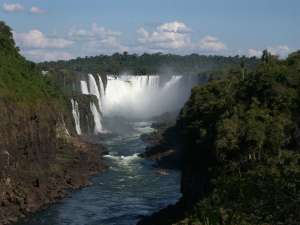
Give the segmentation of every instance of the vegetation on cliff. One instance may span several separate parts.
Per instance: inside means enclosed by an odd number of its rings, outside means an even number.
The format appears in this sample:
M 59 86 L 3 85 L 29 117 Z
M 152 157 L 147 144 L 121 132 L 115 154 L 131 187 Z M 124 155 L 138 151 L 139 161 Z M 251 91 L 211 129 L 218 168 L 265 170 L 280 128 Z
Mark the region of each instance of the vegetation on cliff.
M 32 101 L 47 97 L 59 98 L 58 90 L 44 77 L 42 77 L 35 64 L 26 60 L 26 59 L 19 54 L 19 49 L 15 47 L 15 44 L 11 30 L 5 23 L 0 21 L 0 96 L 10 97 L 11 98 L 18 101 L 23 101 L 26 99 Z
M 247 72 L 242 68 L 240 72 L 232 75 L 225 79 L 212 81 L 205 85 L 195 87 L 189 100 L 183 108 L 177 123 L 177 127 L 180 131 L 184 145 L 184 163 L 182 185 L 183 201 L 194 206 L 192 211 L 187 214 L 187 219 L 179 224 L 201 224 L 205 225 L 226 224 L 239 225 L 286 224 L 295 225 L 300 223 L 300 105 L 300 52 L 293 53 L 286 60 L 280 60 L 265 51 L 262 58 L 261 62 L 253 72 Z
M 15 45 L 10 28 L 0 21 L 0 224 L 7 224 L 17 221 L 19 217 L 40 209 L 46 205 L 65 195 L 65 188 L 77 188 L 88 183 L 87 176 L 98 171 L 102 168 L 100 151 L 99 146 L 84 143 L 78 139 L 71 136 L 72 126 L 67 126 L 72 117 L 68 111 L 66 99 L 60 90 L 51 80 L 40 73 L 34 63 L 28 61 L 20 55 Z

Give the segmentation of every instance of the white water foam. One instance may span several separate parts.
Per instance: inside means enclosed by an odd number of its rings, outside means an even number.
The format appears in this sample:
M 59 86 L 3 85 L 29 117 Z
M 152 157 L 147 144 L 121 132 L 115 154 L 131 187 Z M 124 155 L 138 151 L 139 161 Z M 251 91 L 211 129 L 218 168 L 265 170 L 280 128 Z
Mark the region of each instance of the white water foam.
M 115 161 L 117 164 L 122 165 L 127 167 L 128 166 L 132 163 L 136 161 L 141 159 L 138 155 L 138 153 L 135 153 L 135 154 L 127 156 L 119 155 L 121 156 L 111 155 L 105 155 L 104 158 L 110 159 Z

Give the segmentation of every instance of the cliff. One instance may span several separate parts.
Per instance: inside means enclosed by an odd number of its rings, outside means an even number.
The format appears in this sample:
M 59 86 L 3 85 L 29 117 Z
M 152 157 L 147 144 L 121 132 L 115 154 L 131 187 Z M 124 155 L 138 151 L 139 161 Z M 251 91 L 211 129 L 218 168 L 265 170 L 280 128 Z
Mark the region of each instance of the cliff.
M 85 143 L 77 137 L 73 136 L 74 132 L 67 100 L 51 80 L 39 73 L 34 63 L 26 61 L 19 53 L 14 43 L 10 28 L 0 21 L 0 210 L 0 224 L 6 224 L 17 221 L 21 217 L 38 210 L 66 194 L 66 189 L 77 188 L 89 184 L 87 177 L 105 168 L 101 162 L 102 146 Z
M 280 60 L 265 51 L 262 58 L 261 62 L 253 72 L 248 72 L 243 69 L 238 73 L 232 74 L 222 80 L 212 81 L 205 85 L 194 87 L 190 98 L 182 110 L 174 128 L 177 130 L 178 138 L 182 144 L 182 174 L 181 189 L 183 196 L 178 203 L 142 220 L 137 224 L 200 224 L 212 224 L 249 225 L 300 224 L 299 214 L 300 172 L 299 120 L 300 56 L 299 52 L 293 53 L 285 60 Z

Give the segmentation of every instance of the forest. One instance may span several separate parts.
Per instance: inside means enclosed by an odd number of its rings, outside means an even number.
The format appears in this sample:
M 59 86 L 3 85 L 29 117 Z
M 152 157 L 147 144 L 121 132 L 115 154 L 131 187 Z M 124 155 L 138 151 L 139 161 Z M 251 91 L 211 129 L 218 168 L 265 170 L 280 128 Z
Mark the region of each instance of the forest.
M 176 126 L 182 140 L 184 161 L 182 187 L 184 199 L 193 205 L 192 209 L 186 215 L 186 219 L 177 224 L 237 224 L 241 225 L 268 224 L 283 224 L 296 225 L 300 223 L 300 115 L 300 52 L 291 53 L 287 59 L 281 60 L 271 55 L 268 51 L 264 51 L 261 61 L 254 70 L 250 72 L 241 68 L 239 73 L 233 74 L 222 80 L 214 80 L 205 85 L 195 87 L 189 100 L 182 110 L 177 122 Z M 195 185 L 190 187 L 184 180 L 194 180 Z
M 204 75 L 208 76 L 213 74 L 220 73 L 221 67 L 223 72 L 235 67 L 239 67 L 242 61 L 247 68 L 254 68 L 258 61 L 256 57 L 249 58 L 244 56 L 224 57 L 226 56 L 209 56 L 194 54 L 183 56 L 179 55 L 158 53 L 152 54 L 145 53 L 141 55 L 124 53 L 123 54 L 117 53 L 110 56 L 106 55 L 92 56 L 91 57 L 79 58 L 67 61 L 48 62 L 40 63 L 39 66 L 45 70 L 62 70 L 60 69 L 85 73 L 115 74 L 119 74 L 123 73 L 140 75 L 161 74 L 184 75 Z

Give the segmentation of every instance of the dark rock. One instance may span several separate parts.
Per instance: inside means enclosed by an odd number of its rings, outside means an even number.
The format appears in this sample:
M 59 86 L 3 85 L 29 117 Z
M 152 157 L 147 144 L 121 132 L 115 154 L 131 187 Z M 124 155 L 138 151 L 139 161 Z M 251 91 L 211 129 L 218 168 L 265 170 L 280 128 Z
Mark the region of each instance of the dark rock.
M 60 113 L 51 104 L 29 105 L 22 105 L 9 101 L 3 101 L 0 99 L 0 186 L 0 202 L 1 206 L 0 215 L 0 224 L 7 224 L 15 222 L 21 217 L 30 213 L 35 212 L 64 197 L 68 192 L 65 190 L 79 188 L 90 184 L 87 177 L 105 169 L 105 167 L 102 162 L 102 152 L 103 148 L 101 145 L 88 143 L 87 141 L 69 136 L 61 137 L 57 137 L 57 128 L 61 121 Z M 17 126 L 10 126 L 15 123 Z

